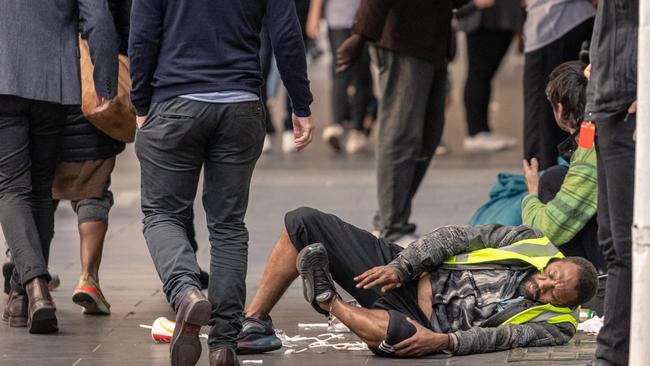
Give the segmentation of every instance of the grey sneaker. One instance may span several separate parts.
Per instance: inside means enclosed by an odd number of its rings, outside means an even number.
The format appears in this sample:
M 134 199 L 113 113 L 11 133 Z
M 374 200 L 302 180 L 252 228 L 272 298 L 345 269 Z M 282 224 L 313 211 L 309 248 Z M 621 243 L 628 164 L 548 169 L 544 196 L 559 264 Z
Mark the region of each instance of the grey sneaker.
M 334 282 L 329 271 L 329 261 L 325 247 L 321 243 L 317 243 L 306 246 L 299 252 L 296 264 L 297 269 L 301 276 L 303 281 L 303 295 L 316 311 L 328 317 L 330 313 L 320 308 L 319 303 L 327 302 L 338 296 Z
M 255 354 L 272 351 L 282 348 L 282 343 L 275 333 L 270 315 L 266 320 L 262 320 L 250 317 L 246 317 L 242 322 L 242 329 L 239 334 L 237 340 L 237 353 L 242 355 L 249 354 Z

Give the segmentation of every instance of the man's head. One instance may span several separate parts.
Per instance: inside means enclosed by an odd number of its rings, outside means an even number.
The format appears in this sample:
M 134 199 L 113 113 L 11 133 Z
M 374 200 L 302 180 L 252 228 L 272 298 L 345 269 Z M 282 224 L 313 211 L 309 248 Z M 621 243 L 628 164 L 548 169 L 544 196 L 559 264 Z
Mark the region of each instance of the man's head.
M 578 61 L 570 61 L 562 64 L 558 66 L 551 72 L 546 89 L 546 95 L 553 108 L 555 119 L 561 129 L 572 134 L 578 128 L 579 124 L 583 118 L 586 101 L 586 88 L 588 81 L 584 74 L 584 65 Z
M 581 257 L 568 257 L 563 259 L 556 259 L 551 261 L 542 272 L 535 273 L 526 278 L 521 285 L 520 291 L 525 297 L 543 304 L 551 304 L 557 306 L 567 306 L 571 307 L 583 304 L 591 299 L 595 295 L 598 285 L 598 274 L 593 264 Z

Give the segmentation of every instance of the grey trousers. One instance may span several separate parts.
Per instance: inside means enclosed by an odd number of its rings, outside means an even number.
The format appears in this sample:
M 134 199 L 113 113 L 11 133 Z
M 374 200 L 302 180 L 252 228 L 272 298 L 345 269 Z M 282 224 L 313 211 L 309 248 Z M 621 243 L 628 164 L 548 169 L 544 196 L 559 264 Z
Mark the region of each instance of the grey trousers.
M 33 278 L 44 277 L 49 280 L 47 265 L 50 245 L 54 231 L 54 206 L 52 198 L 52 185 L 54 173 L 60 150 L 62 132 L 66 117 L 66 108 L 61 105 L 0 94 L 0 222 L 15 264 L 15 269 L 12 278 L 12 285 L 19 294 L 24 292 L 23 286 Z
M 376 153 L 377 161 L 378 196 L 379 208 L 374 220 L 375 229 L 379 231 L 381 236 L 393 241 L 405 234 L 415 232 L 415 226 L 408 223 L 411 212 L 412 201 L 424 177 L 442 135 L 444 124 L 445 90 L 447 73 L 446 66 L 438 67 L 427 61 L 395 53 L 373 45 L 370 50 L 372 62 L 378 67 L 378 87 L 380 91 L 378 117 L 379 127 Z
M 245 279 L 247 270 L 248 232 L 244 222 L 252 173 L 261 152 L 265 133 L 265 113 L 261 101 L 229 104 L 204 103 L 180 98 L 175 98 L 152 106 L 144 126 L 137 131 L 135 148 L 141 167 L 141 204 L 144 217 L 144 235 L 155 266 L 163 284 L 163 289 L 171 305 L 177 309 L 186 291 L 192 287 L 201 289 L 198 263 L 185 227 L 191 223 L 190 218 L 202 166 L 204 170 L 203 205 L 206 213 L 211 249 L 209 299 L 212 304 L 212 326 L 208 342 L 211 350 L 227 346 L 235 346 L 245 300 Z

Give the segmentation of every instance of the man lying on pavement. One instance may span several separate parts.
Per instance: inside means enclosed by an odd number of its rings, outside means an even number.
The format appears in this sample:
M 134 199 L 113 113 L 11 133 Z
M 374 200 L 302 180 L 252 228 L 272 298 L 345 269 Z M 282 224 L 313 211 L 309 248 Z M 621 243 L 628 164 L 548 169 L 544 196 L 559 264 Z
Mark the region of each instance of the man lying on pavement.
M 597 273 L 593 265 L 583 258 L 573 257 L 565 258 L 541 232 L 526 226 L 506 227 L 498 225 L 470 226 L 445 226 L 435 230 L 403 249 L 341 220 L 337 217 L 311 208 L 298 208 L 285 216 L 285 227 L 269 258 L 259 289 L 247 310 L 238 342 L 238 354 L 257 353 L 279 349 L 282 343 L 275 335 L 269 313 L 289 286 L 298 276 L 302 276 L 305 299 L 320 313 L 334 315 L 364 341 L 374 353 L 383 356 L 416 357 L 439 352 L 447 352 L 459 355 L 504 350 L 515 347 L 554 346 L 565 344 L 575 335 L 579 305 L 591 299 L 597 288 Z M 362 308 L 346 304 L 338 295 L 335 282 L 357 300 Z

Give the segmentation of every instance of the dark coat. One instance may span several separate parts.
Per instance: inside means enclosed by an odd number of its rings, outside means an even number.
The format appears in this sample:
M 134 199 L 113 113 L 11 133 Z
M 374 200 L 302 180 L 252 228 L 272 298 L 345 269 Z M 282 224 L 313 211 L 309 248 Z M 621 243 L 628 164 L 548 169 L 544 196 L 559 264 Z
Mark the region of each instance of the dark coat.
M 74 161 L 99 160 L 114 157 L 125 149 L 125 143 L 113 139 L 96 128 L 84 117 L 79 106 L 68 107 L 68 114 L 63 133 L 61 157 L 61 161 L 65 161 L 69 162 Z
M 455 2 L 451 0 L 441 0 L 437 1 L 429 0 L 362 0 L 353 27 L 353 32 L 364 36 L 375 42 L 380 47 L 388 49 L 397 53 L 430 61 L 437 66 L 442 66 L 446 64 L 449 51 L 449 44 L 451 29 L 452 9 Z
M 12 95 L 34 100 L 45 101 L 69 105 L 77 105 L 81 103 L 81 93 L 78 37 L 79 31 L 88 40 L 91 57 L 95 60 L 94 77 L 97 92 L 108 99 L 116 96 L 118 68 L 114 26 L 106 2 L 91 0 L 62 0 L 54 1 L 32 0 L 1 0 L 0 5 L 0 94 Z

